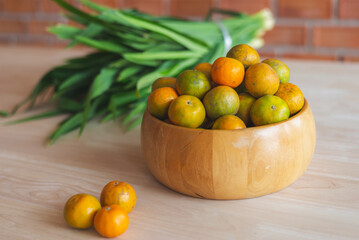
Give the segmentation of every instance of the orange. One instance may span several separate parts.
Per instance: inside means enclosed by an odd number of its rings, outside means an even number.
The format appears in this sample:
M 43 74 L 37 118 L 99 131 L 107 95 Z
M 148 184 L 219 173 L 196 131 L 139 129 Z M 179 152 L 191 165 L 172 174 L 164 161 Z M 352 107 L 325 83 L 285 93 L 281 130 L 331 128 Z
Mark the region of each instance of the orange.
M 245 68 L 246 69 L 250 66 L 254 64 L 256 64 L 260 62 L 260 58 L 258 53 L 255 49 L 248 45 L 244 44 L 240 44 L 235 46 L 227 53 L 227 57 L 235 59 L 241 62 Z
M 196 97 L 200 99 L 202 99 L 205 94 L 211 89 L 211 85 L 210 81 L 204 73 L 200 71 L 192 70 L 186 70 L 181 73 L 177 78 L 176 88 L 179 94 L 182 95 L 191 95 Z
M 206 63 L 200 63 L 194 67 L 194 70 L 200 71 L 204 73 L 207 77 L 209 80 L 211 77 L 211 72 L 212 64 L 208 63 L 204 62 Z
M 254 125 L 257 126 L 274 123 L 282 121 L 288 119 L 290 115 L 290 112 L 287 103 L 279 97 L 271 95 L 265 95 L 254 102 L 251 108 L 250 113 L 251 119 Z
M 291 116 L 292 115 L 293 115 L 301 110 L 304 104 L 304 97 L 300 88 L 295 85 L 291 83 L 281 83 L 277 92 L 275 95 L 283 99 L 287 104 L 289 108 Z
M 109 238 L 116 237 L 122 234 L 127 230 L 129 223 L 129 218 L 127 213 L 123 208 L 118 205 L 112 205 L 110 206 L 105 206 L 100 210 L 97 213 L 94 218 L 94 226 L 97 232 L 101 235 Z
M 226 86 L 218 86 L 209 91 L 204 98 L 203 101 L 206 111 L 208 117 L 214 120 L 224 115 L 232 115 L 236 114 L 240 105 L 239 96 L 233 88 Z
M 212 80 L 217 84 L 219 85 L 223 85 L 228 86 L 234 88 L 240 85 L 243 80 L 245 71 L 243 64 L 239 61 L 232 58 L 225 57 L 221 57 L 217 59 L 216 59 L 212 66 L 211 73 Z
M 136 193 L 134 189 L 129 183 L 117 181 L 111 181 L 104 187 L 101 193 L 100 201 L 102 206 L 107 206 L 115 204 L 120 206 L 128 213 L 132 211 L 136 204 L 137 198 Z
M 165 119 L 167 116 L 168 109 L 171 102 L 178 97 L 178 96 L 175 90 L 169 87 L 162 87 L 164 88 L 159 88 L 153 91 L 149 96 L 147 102 L 148 111 L 154 116 L 160 119 Z
M 237 116 L 241 119 L 242 119 L 246 126 L 248 126 L 252 125 L 252 123 L 250 117 L 250 110 L 252 106 L 252 105 L 256 100 L 254 97 L 247 93 L 241 93 L 240 95 L 239 93 L 240 105 L 237 114 Z
M 101 205 L 99 201 L 94 197 L 88 194 L 77 194 L 68 199 L 64 208 L 64 218 L 68 225 L 75 228 L 83 229 L 91 227 L 93 222 L 93 218 L 96 212 L 101 209 Z
M 205 109 L 201 101 L 196 97 L 188 95 L 182 95 L 175 99 L 171 104 L 169 108 L 168 115 L 170 120 L 173 124 L 190 128 L 198 128 L 203 122 L 206 116 Z
M 262 62 L 267 64 L 273 68 L 277 74 L 281 83 L 285 83 L 289 82 L 290 78 L 290 73 L 289 69 L 284 63 L 279 60 L 275 59 L 267 59 L 263 61 Z
M 156 89 L 164 87 L 170 87 L 176 90 L 176 78 L 170 77 L 160 77 L 162 78 L 158 78 L 152 85 L 152 91 L 156 90 Z
M 228 130 L 237 129 L 241 129 L 246 128 L 246 126 L 244 122 L 241 119 L 234 115 L 225 115 L 217 119 L 213 125 L 212 129 L 223 129 Z
M 249 93 L 253 96 L 257 98 L 261 97 L 265 95 L 271 95 L 276 93 L 278 89 L 279 85 L 279 79 L 275 71 L 268 65 L 264 63 L 259 63 L 251 66 L 247 69 L 245 76 L 245 86 Z

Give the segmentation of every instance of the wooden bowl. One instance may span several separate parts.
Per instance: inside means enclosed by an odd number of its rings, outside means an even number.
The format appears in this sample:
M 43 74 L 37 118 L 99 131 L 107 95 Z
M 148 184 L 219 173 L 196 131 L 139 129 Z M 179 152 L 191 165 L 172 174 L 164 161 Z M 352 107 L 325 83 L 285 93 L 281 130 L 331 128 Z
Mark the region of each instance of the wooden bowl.
M 314 153 L 316 137 L 315 122 L 309 105 L 306 100 L 304 106 L 299 113 L 287 120 L 279 123 L 239 130 L 211 130 L 186 128 L 169 124 L 155 118 L 147 111 L 145 112 L 141 129 L 141 140 L 142 150 L 148 167 L 157 180 L 169 188 L 181 193 L 195 197 L 211 199 L 242 199 L 256 197 L 272 193 L 287 187 L 300 177 L 308 166 Z

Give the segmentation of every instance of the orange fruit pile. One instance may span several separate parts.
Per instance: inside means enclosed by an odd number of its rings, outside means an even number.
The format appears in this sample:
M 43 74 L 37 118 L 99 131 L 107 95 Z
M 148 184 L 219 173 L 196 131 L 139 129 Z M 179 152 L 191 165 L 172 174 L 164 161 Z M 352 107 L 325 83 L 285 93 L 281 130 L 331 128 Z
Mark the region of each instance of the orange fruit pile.
M 99 234 L 105 237 L 115 237 L 120 235 L 126 231 L 129 225 L 129 220 L 128 213 L 132 211 L 136 204 L 137 198 L 136 193 L 132 186 L 126 182 L 112 181 L 107 184 L 103 189 L 100 197 L 101 203 L 94 196 L 87 194 L 77 194 L 69 198 L 64 207 L 64 217 L 67 224 L 74 228 L 83 229 L 89 228 L 93 226 Z
M 212 63 L 200 63 L 191 70 L 181 72 L 176 79 L 168 77 L 158 79 L 152 85 L 153 90 L 148 99 L 148 110 L 151 114 L 167 123 L 190 128 L 213 129 L 242 129 L 248 127 L 270 124 L 286 120 L 300 111 L 304 104 L 304 97 L 299 87 L 289 82 L 290 76 L 289 68 L 281 61 L 277 59 L 267 59 L 261 62 L 260 57 L 256 50 L 245 44 L 240 44 L 233 47 L 226 56 L 217 59 Z

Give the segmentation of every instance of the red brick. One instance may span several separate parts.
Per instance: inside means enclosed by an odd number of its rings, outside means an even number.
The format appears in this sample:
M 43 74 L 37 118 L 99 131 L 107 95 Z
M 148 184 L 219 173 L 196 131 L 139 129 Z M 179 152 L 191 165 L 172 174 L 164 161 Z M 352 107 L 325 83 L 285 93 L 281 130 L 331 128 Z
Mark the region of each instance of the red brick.
M 284 55 L 283 53 L 283 58 L 295 59 L 308 60 L 322 60 L 331 61 L 335 61 L 337 60 L 337 56 L 335 55 L 324 55 L 309 53 L 285 53 Z
M 116 9 L 119 9 L 118 1 L 116 0 L 92 0 L 92 2 L 97 3 L 97 4 L 105 6 Z M 81 9 L 84 11 L 89 12 L 95 12 L 91 9 L 90 9 L 87 7 L 83 5 L 81 5 L 80 8 Z
M 8 12 L 36 12 L 39 8 L 40 5 L 40 1 L 38 0 L 3 0 L 3 11 Z
M 275 26 L 272 30 L 266 33 L 264 37 L 266 44 L 283 45 L 305 45 L 306 41 L 306 28 L 303 26 Z
M 17 21 L 4 20 L 0 20 L 0 33 L 21 33 L 25 32 L 25 25 L 23 22 Z
M 344 54 L 343 59 L 345 62 L 359 62 L 359 56 L 345 55 Z
M 171 3 L 171 15 L 179 17 L 199 17 L 203 18 L 208 12 L 210 8 L 214 6 L 214 0 L 172 0 Z
M 319 47 L 333 47 L 354 48 L 359 48 L 359 27 L 314 27 L 313 34 L 313 45 Z
M 164 1 L 162 0 L 125 0 L 125 8 L 133 8 L 142 12 L 155 15 L 164 15 Z
M 274 52 L 267 51 L 263 52 L 260 50 L 258 52 L 260 56 L 260 59 L 263 60 L 267 59 L 268 58 L 274 58 L 278 57 L 276 53 Z
M 66 11 L 64 9 L 59 6 L 57 5 L 59 4 L 57 4 L 51 0 L 42 0 L 42 10 L 45 12 L 49 12 L 53 13 Z M 73 0 L 67 0 L 68 3 L 74 4 L 75 1 Z
M 220 8 L 225 9 L 231 10 L 248 13 L 251 14 L 255 13 L 263 9 L 264 8 L 270 8 L 270 0 L 259 0 L 255 1 L 251 0 L 239 0 L 241 1 L 235 0 L 222 0 L 220 3 Z
M 339 3 L 339 18 L 344 19 L 359 19 L 359 1 L 357 0 L 340 0 Z
M 278 17 L 299 18 L 331 18 L 332 12 L 332 0 L 278 0 Z
M 46 30 L 49 26 L 53 25 L 53 23 L 41 21 L 29 21 L 27 24 L 27 32 L 31 34 L 51 34 L 46 31 Z

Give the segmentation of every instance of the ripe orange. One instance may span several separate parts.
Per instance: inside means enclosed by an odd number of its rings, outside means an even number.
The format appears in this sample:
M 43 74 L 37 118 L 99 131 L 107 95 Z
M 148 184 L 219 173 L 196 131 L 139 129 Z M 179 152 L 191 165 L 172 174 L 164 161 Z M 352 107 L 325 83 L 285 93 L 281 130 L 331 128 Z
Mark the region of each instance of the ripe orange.
M 295 85 L 291 83 L 281 83 L 277 92 L 275 95 L 283 99 L 287 104 L 289 108 L 291 116 L 292 115 L 293 115 L 301 110 L 304 104 L 304 97 L 300 88 Z
M 162 87 L 164 88 L 159 88 L 153 91 L 149 96 L 147 102 L 148 111 L 154 116 L 160 119 L 165 119 L 167 116 L 168 109 L 171 102 L 178 97 L 178 96 L 175 90 L 169 87 Z
M 267 64 L 273 68 L 277 74 L 281 83 L 285 83 L 289 82 L 290 77 L 290 73 L 289 69 L 284 63 L 279 60 L 275 59 L 267 59 L 261 62 Z
M 209 91 L 205 96 L 203 100 L 203 103 L 205 107 L 206 111 L 208 117 L 214 120 L 224 115 L 233 115 L 237 113 L 239 108 L 240 104 L 239 96 L 233 88 L 226 86 L 218 86 Z
M 252 106 L 252 105 L 256 100 L 254 97 L 247 93 L 241 93 L 240 95 L 239 93 L 240 104 L 239 109 L 237 113 L 237 116 L 241 119 L 242 119 L 246 126 L 248 126 L 252 125 L 252 123 L 250 117 L 250 110 Z
M 241 129 L 246 128 L 246 126 L 244 122 L 241 119 L 234 115 L 225 115 L 223 116 L 218 118 L 213 125 L 212 129 L 224 129 L 228 130 L 237 129 Z
M 209 79 L 211 79 L 211 72 L 212 64 L 208 63 L 200 63 L 194 67 L 194 70 L 200 71 L 204 73 L 207 77 Z
M 201 101 L 197 97 L 188 95 L 182 95 L 175 99 L 171 104 L 168 111 L 168 115 L 170 120 L 173 124 L 190 128 L 198 128 L 203 122 L 205 118 L 206 114 L 205 109 Z
M 274 123 L 282 121 L 288 119 L 290 115 L 290 112 L 286 102 L 279 97 L 272 95 L 265 95 L 254 102 L 251 108 L 250 113 L 251 119 L 254 125 L 257 126 Z
M 216 59 L 212 66 L 211 73 L 212 80 L 217 84 L 219 85 L 223 85 L 228 86 L 234 88 L 240 85 L 243 80 L 245 71 L 243 64 L 239 61 L 232 58 L 225 57 L 221 57 L 217 59 Z
M 211 85 L 210 81 L 204 73 L 200 71 L 192 70 L 186 70 L 181 73 L 177 78 L 176 88 L 179 94 L 182 95 L 191 95 L 196 97 L 200 99 L 202 99 L 205 94 L 211 89 Z
M 156 90 L 156 89 L 164 87 L 170 87 L 176 90 L 176 78 L 170 77 L 160 77 L 162 78 L 158 78 L 152 85 L 152 91 Z
M 247 69 L 244 82 L 245 82 L 245 86 L 249 93 L 253 96 L 257 98 L 261 97 L 265 95 L 271 95 L 276 93 L 278 89 L 279 85 L 279 79 L 275 71 L 268 65 L 264 63 L 259 63 L 251 66 Z
M 128 213 L 132 211 L 136 204 L 137 198 L 136 193 L 132 186 L 129 183 L 117 181 L 111 181 L 104 187 L 101 193 L 100 201 L 102 206 L 107 206 L 115 204 L 120 206 Z
M 101 235 L 109 238 L 116 237 L 122 234 L 127 230 L 129 223 L 129 218 L 127 212 L 121 207 L 117 205 L 112 205 L 110 206 L 105 206 L 100 210 L 97 213 L 94 218 L 94 226 L 97 232 Z
M 235 46 L 227 53 L 227 57 L 235 59 L 241 62 L 245 68 L 246 69 L 250 66 L 254 64 L 256 64 L 260 62 L 260 58 L 258 53 L 255 49 L 248 45 L 244 44 L 240 44 Z
M 64 208 L 64 218 L 68 225 L 75 228 L 83 229 L 91 227 L 93 222 L 93 218 L 96 212 L 101 209 L 101 205 L 99 201 L 94 197 L 88 194 L 77 194 L 68 199 Z

